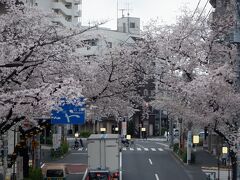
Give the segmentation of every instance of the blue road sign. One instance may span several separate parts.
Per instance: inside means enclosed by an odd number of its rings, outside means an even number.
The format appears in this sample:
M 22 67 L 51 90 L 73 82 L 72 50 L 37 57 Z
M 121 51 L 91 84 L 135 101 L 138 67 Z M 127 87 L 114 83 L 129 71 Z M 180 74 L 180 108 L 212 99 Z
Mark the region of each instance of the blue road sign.
M 61 104 L 58 109 L 59 110 L 55 110 L 55 109 L 51 111 L 51 123 L 54 124 L 84 124 L 85 122 L 85 105 L 84 98 L 80 98 L 75 100 L 71 103 L 65 101 L 67 100 L 63 99 L 62 100 Z

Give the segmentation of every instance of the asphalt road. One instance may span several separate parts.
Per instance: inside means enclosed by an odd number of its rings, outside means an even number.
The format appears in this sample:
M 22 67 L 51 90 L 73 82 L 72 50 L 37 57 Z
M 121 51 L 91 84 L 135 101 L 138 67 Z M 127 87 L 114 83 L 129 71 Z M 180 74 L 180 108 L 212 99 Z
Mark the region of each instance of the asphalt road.
M 184 167 L 171 153 L 167 147 L 160 142 L 148 141 L 136 141 L 132 151 L 129 147 L 124 151 L 122 156 L 123 166 L 123 180 L 178 180 L 176 179 L 183 180 L 190 180 L 190 178 Z
M 134 146 L 123 151 L 123 180 L 183 180 L 202 180 L 206 179 L 206 175 L 202 171 L 200 166 L 196 165 L 187 165 L 183 163 L 173 154 L 172 150 L 169 149 L 166 141 L 157 139 L 149 139 L 147 140 L 136 140 Z
M 186 166 L 182 163 L 174 156 L 166 143 L 161 141 L 141 140 L 135 140 L 135 143 L 129 147 L 122 149 L 122 158 L 123 176 L 122 180 L 203 180 L 202 176 L 198 176 L 196 173 L 196 169 L 192 169 Z M 65 163 L 69 165 L 87 164 L 87 150 L 85 145 L 85 149 L 73 150 L 64 158 L 53 162 L 57 164 L 61 163 Z M 75 170 L 73 169 L 72 173 L 69 174 L 67 180 L 81 180 L 83 176 L 82 171 L 79 171 L 79 167 L 75 166 Z

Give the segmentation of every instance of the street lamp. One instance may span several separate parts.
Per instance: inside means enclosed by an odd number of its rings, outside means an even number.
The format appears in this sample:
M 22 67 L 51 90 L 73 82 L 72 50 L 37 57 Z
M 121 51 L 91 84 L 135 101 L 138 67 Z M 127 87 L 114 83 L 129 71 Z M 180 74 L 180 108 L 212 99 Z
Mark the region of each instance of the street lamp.
M 199 142 L 199 135 L 194 135 L 193 138 L 193 142 L 194 144 L 198 144 Z
M 224 162 L 225 166 L 227 163 L 227 159 L 226 155 L 227 157 L 228 151 L 228 147 L 222 147 L 222 152 L 224 159 L 223 158 Z M 227 168 L 228 170 L 228 180 L 230 180 L 230 165 L 230 161 L 228 161 L 229 162 L 228 165 L 229 167 Z
M 100 128 L 101 133 L 105 133 L 106 129 L 107 128 Z
M 74 134 L 75 138 L 78 138 L 79 137 L 79 133 L 77 132 Z
M 146 128 L 141 128 L 142 134 L 142 138 L 144 134 L 146 136 Z M 147 137 L 145 137 L 145 138 L 146 138 Z
M 227 154 L 228 152 L 228 147 L 222 147 L 222 152 L 223 154 Z
M 195 149 L 194 147 L 194 151 L 196 151 L 196 147 L 199 142 L 199 135 L 194 135 L 193 138 L 193 142 Z
M 127 135 L 126 138 L 127 140 L 131 140 L 131 135 Z

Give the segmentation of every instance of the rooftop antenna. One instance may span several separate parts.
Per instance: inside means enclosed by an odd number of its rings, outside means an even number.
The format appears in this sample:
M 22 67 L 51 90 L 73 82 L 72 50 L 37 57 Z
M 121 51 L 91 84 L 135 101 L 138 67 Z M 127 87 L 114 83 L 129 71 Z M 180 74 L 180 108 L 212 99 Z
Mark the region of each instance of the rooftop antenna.
M 128 18 L 130 14 L 129 12 L 130 10 L 129 5 L 130 3 L 128 1 L 127 6 L 127 14 Z
M 128 18 L 130 15 L 130 11 L 134 10 L 132 9 L 130 9 L 130 5 L 129 0 L 126 4 L 127 8 L 126 11 L 127 9 L 127 14 Z
M 124 11 L 128 10 L 126 9 L 120 9 L 118 10 L 122 12 L 122 17 L 124 17 Z

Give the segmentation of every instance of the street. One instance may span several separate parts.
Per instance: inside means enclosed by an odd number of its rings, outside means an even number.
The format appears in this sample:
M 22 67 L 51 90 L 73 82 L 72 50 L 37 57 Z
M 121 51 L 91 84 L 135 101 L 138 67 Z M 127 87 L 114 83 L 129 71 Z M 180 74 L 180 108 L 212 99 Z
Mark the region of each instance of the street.
M 128 147 L 122 147 L 122 179 L 125 180 L 177 180 L 175 179 L 184 180 L 198 180 L 202 179 L 202 176 L 199 176 L 192 167 L 187 167 L 174 156 L 171 151 L 168 147 L 167 142 L 158 140 L 144 140 L 136 139 L 134 143 Z M 69 180 L 77 180 L 82 179 L 84 173 L 87 166 L 87 152 L 86 143 L 84 140 L 85 147 L 76 150 L 72 150 L 67 156 L 62 159 L 57 160 L 51 163 L 60 164 L 64 163 L 68 169 L 69 172 L 68 177 Z
M 138 139 L 135 143 L 135 148 L 133 149 L 130 148 L 123 152 L 123 180 L 136 180 L 140 179 L 145 180 L 170 180 L 181 179 L 188 180 L 190 179 L 188 175 L 185 171 L 181 163 L 173 157 L 169 151 L 168 147 L 163 145 L 163 143 L 145 140 L 142 141 Z

